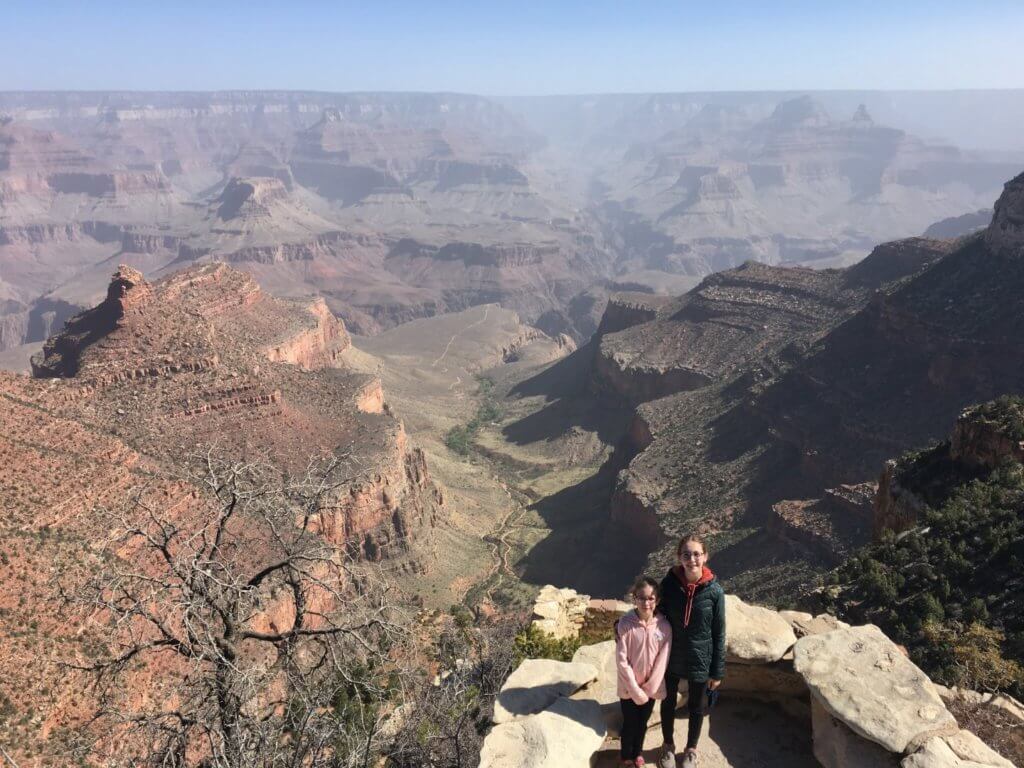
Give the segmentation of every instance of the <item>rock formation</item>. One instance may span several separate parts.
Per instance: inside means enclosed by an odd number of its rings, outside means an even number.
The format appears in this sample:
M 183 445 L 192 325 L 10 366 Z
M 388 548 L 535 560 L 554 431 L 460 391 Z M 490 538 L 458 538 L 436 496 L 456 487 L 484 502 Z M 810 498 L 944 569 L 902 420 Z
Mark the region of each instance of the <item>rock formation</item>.
M 610 538 L 629 536 L 653 551 L 649 563 L 656 571 L 672 560 L 669 543 L 685 532 L 746 530 L 742 546 L 732 539 L 720 570 L 736 589 L 749 595 L 777 596 L 799 587 L 800 571 L 785 564 L 800 561 L 816 568 L 832 566 L 882 528 L 905 529 L 916 517 L 910 495 L 894 506 L 885 500 L 900 497 L 892 473 L 882 476 L 878 507 L 872 509 L 873 488 L 865 484 L 888 457 L 941 436 L 943 427 L 967 405 L 1023 389 L 1020 290 L 1024 274 L 1010 224 L 1004 230 L 994 222 L 986 233 L 958 241 L 912 239 L 884 245 L 852 268 L 814 272 L 752 263 L 708 277 L 695 290 L 653 310 L 655 317 L 597 339 L 592 372 L 596 393 L 635 405 L 637 430 L 622 441 L 608 515 Z M 983 463 L 1013 447 L 978 426 L 960 427 L 963 450 Z M 1012 213 L 1018 183 L 1009 183 L 998 207 Z
M 787 764 L 849 768 L 853 766 L 1005 766 L 1013 765 L 972 733 L 960 729 L 939 695 L 940 690 L 874 625 L 851 627 L 828 616 L 775 611 L 746 603 L 730 595 L 727 606 L 729 653 L 721 702 L 709 715 L 713 728 L 701 738 L 702 763 L 710 760 L 714 765 L 745 765 L 743 744 L 762 733 L 759 719 L 771 719 L 768 736 Z M 510 722 L 504 714 L 485 739 L 480 764 L 494 768 L 514 768 L 541 765 L 610 767 L 619 763 L 614 738 L 622 726 L 615 682 L 614 642 L 581 647 L 571 664 L 527 659 L 507 682 L 502 694 L 533 703 L 522 716 Z M 742 716 L 716 732 L 714 724 L 729 716 L 730 706 L 742 707 Z M 660 743 L 656 719 L 647 737 L 648 750 Z M 754 744 L 751 765 L 764 759 L 765 744 Z M 677 718 L 677 728 L 685 736 L 686 718 Z M 547 672 L 541 677 L 528 672 L 536 667 Z
M 88 716 L 91 697 L 73 691 L 89 687 L 77 675 L 59 676 L 25 665 L 37 637 L 47 637 L 64 659 L 75 653 L 80 626 L 62 623 L 50 564 L 58 563 L 64 589 L 84 577 L 109 531 L 103 528 L 102 509 L 120 510 L 138 493 L 155 514 L 179 516 L 183 526 L 210 501 L 189 471 L 190 456 L 205 450 L 226 461 L 260 460 L 280 475 L 301 476 L 310 462 L 334 457 L 338 467 L 337 484 L 322 498 L 311 527 L 341 552 L 362 560 L 390 560 L 391 567 L 420 572 L 427 564 L 416 549 L 427 540 L 442 511 L 442 492 L 431 479 L 423 452 L 410 444 L 402 424 L 386 405 L 378 378 L 345 370 L 340 355 L 350 344 L 347 332 L 321 301 L 288 301 L 271 298 L 247 275 L 219 263 L 195 267 L 150 284 L 137 269 L 122 265 L 112 277 L 103 303 L 72 318 L 63 332 L 51 338 L 33 361 L 35 378 L 7 375 L 0 378 L 0 447 L 5 541 L 31 540 L 31 546 L 4 546 L 0 580 L 11 599 L 0 616 L 0 633 L 11 638 L 31 623 L 36 628 L 5 655 L 0 693 L 22 712 L 31 706 L 39 716 L 5 726 L 8 744 L 41 746 L 50 731 Z M 259 557 L 258 541 L 249 556 Z

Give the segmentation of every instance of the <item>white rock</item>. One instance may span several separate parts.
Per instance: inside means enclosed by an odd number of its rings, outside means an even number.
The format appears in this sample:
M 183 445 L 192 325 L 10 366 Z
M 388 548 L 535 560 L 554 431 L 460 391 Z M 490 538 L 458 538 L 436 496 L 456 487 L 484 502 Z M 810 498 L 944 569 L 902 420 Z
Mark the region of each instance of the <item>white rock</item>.
M 1013 763 L 1002 757 L 971 731 L 961 730 L 951 736 L 944 737 L 944 741 L 961 760 L 987 766 L 994 766 L 998 768 L 1014 768 Z
M 813 736 L 813 752 L 815 757 L 824 768 L 880 768 L 899 765 L 899 757 L 877 744 L 856 734 L 840 721 L 832 716 L 816 699 L 812 698 L 811 709 Z
M 495 703 L 493 721 L 499 724 L 542 711 L 559 698 L 568 696 L 598 678 L 598 671 L 592 664 L 565 662 L 543 659 L 526 659 L 507 679 Z
M 946 741 L 942 738 L 936 737 L 930 739 L 917 751 L 903 759 L 900 764 L 902 768 L 987 768 L 989 764 L 960 759 Z
M 775 611 L 762 607 L 747 604 L 734 595 L 726 595 L 726 646 L 727 660 L 732 662 L 754 664 L 778 661 L 796 643 L 796 637 L 789 622 Z
M 511 722 L 495 726 L 485 739 L 481 753 L 480 768 L 589 768 L 592 755 L 602 746 L 606 733 L 599 706 L 595 701 L 560 698 L 543 712 Z
M 892 752 L 902 753 L 913 749 L 932 736 L 951 735 L 958 730 L 956 721 L 946 709 L 930 680 L 874 625 L 866 625 L 800 638 L 794 649 L 794 669 L 803 676 L 812 693 L 830 713 L 859 735 L 876 742 Z

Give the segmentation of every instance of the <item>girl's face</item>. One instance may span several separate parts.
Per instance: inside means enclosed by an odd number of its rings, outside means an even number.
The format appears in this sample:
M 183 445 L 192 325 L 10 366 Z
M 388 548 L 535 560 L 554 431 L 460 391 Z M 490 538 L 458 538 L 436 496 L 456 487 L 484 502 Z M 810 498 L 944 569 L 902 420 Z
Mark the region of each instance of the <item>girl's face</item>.
M 637 612 L 641 619 L 645 620 L 650 619 L 654 612 L 657 600 L 654 589 L 649 585 L 645 584 L 633 594 L 633 599 Z
M 687 576 L 694 579 L 699 578 L 702 573 L 706 557 L 703 546 L 700 543 L 687 541 L 679 552 L 679 562 Z

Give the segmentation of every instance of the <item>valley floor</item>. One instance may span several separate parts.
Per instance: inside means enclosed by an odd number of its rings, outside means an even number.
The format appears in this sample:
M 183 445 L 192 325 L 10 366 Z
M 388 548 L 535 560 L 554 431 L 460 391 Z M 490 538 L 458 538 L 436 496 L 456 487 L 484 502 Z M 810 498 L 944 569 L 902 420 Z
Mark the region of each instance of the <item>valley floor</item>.
M 377 336 L 357 339 L 349 362 L 381 376 L 389 404 L 404 420 L 410 435 L 427 453 L 431 473 L 447 491 L 448 520 L 435 530 L 424 557 L 431 562 L 426 573 L 400 579 L 403 587 L 420 595 L 426 607 L 446 608 L 454 603 L 526 608 L 532 601 L 537 587 L 549 582 L 604 596 L 622 593 L 643 561 L 627 562 L 607 538 L 604 523 L 614 474 L 601 470 L 628 424 L 628 412 L 607 411 L 571 394 L 585 374 L 568 363 L 558 380 L 535 382 L 536 376 L 569 351 L 518 322 L 515 314 L 491 304 L 456 313 L 408 323 Z M 460 455 L 445 444 L 447 431 L 470 423 L 481 407 L 485 389 L 499 412 L 476 428 L 467 455 Z

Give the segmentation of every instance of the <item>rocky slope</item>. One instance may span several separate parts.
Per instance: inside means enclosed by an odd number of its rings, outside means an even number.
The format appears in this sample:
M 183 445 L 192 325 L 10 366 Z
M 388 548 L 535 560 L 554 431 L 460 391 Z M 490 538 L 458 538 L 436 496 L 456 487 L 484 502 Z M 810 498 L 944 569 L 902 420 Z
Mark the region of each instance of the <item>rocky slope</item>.
M 58 588 L 71 589 L 94 569 L 110 530 L 104 510 L 144 510 L 184 526 L 210 502 L 190 463 L 207 453 L 227 462 L 261 461 L 278 475 L 302 476 L 310 461 L 335 456 L 341 473 L 323 500 L 311 527 L 339 550 L 365 562 L 387 560 L 390 569 L 421 573 L 430 563 L 421 556 L 443 511 L 443 493 L 430 477 L 423 452 L 411 445 L 402 424 L 386 403 L 378 377 L 349 371 L 341 360 L 351 343 L 343 324 L 321 302 L 288 302 L 269 297 L 247 274 L 212 263 L 150 283 L 136 270 L 122 265 L 115 274 L 103 303 L 72 318 L 63 332 L 51 338 L 33 361 L 33 378 L 5 374 L 0 380 L 0 443 L 4 541 L 0 580 L 5 586 L 0 631 L 11 651 L 3 656 L 0 695 L 12 711 L 29 714 L 0 724 L 18 755 L 61 753 L 60 729 L 80 721 L 94 704 L 85 680 L 62 671 L 58 664 L 83 652 L 82 626 L 61 619 Z M 146 696 L 148 666 L 124 693 Z M 258 560 L 261 543 L 255 540 L 246 554 Z M 35 646 L 46 638 L 45 653 Z
M 1024 689 L 1024 614 L 1016 597 L 1024 583 L 1024 571 L 1016 554 L 1024 541 L 1021 521 L 1024 447 L 1024 403 L 1020 396 L 1007 396 L 963 411 L 948 438 L 936 445 L 909 453 L 885 463 L 874 508 L 874 544 L 848 559 L 830 575 L 822 599 L 843 615 L 878 624 L 910 649 L 916 660 L 946 684 L 970 688 L 996 688 L 1018 692 Z M 988 654 L 982 664 L 965 662 L 973 654 Z
M 1024 389 L 1020 319 L 1021 256 L 1017 216 L 1022 179 L 1007 184 L 991 226 L 984 233 L 959 241 L 908 240 L 884 245 L 854 268 L 817 272 L 752 264 L 712 276 L 691 293 L 658 307 L 630 309 L 636 325 L 599 337 L 591 371 L 595 391 L 609 403 L 635 406 L 634 421 L 608 469 L 619 472 L 609 505 L 610 538 L 633 538 L 659 568 L 671 559 L 671 541 L 691 529 L 709 534 L 719 571 L 736 590 L 771 598 L 788 592 L 869 539 L 874 523 L 871 507 L 877 468 L 887 457 L 940 436 L 941 427 L 969 403 Z M 621 307 L 611 306 L 609 327 L 625 324 Z
M 104 302 L 70 320 L 62 333 L 51 338 L 33 361 L 34 376 L 61 380 L 70 411 L 97 424 L 112 423 L 114 432 L 149 453 L 172 463 L 183 445 L 213 444 L 239 458 L 259 450 L 279 466 L 296 470 L 314 453 L 351 447 L 358 462 L 374 470 L 362 473 L 323 525 L 332 542 L 372 559 L 405 549 L 416 530 L 432 521 L 436 500 L 421 454 L 408 446 L 402 425 L 384 405 L 379 379 L 342 371 L 339 355 L 351 344 L 346 330 L 321 301 L 305 304 L 271 299 L 249 276 L 219 263 L 180 272 L 151 285 L 136 271 L 124 266 L 116 273 Z

